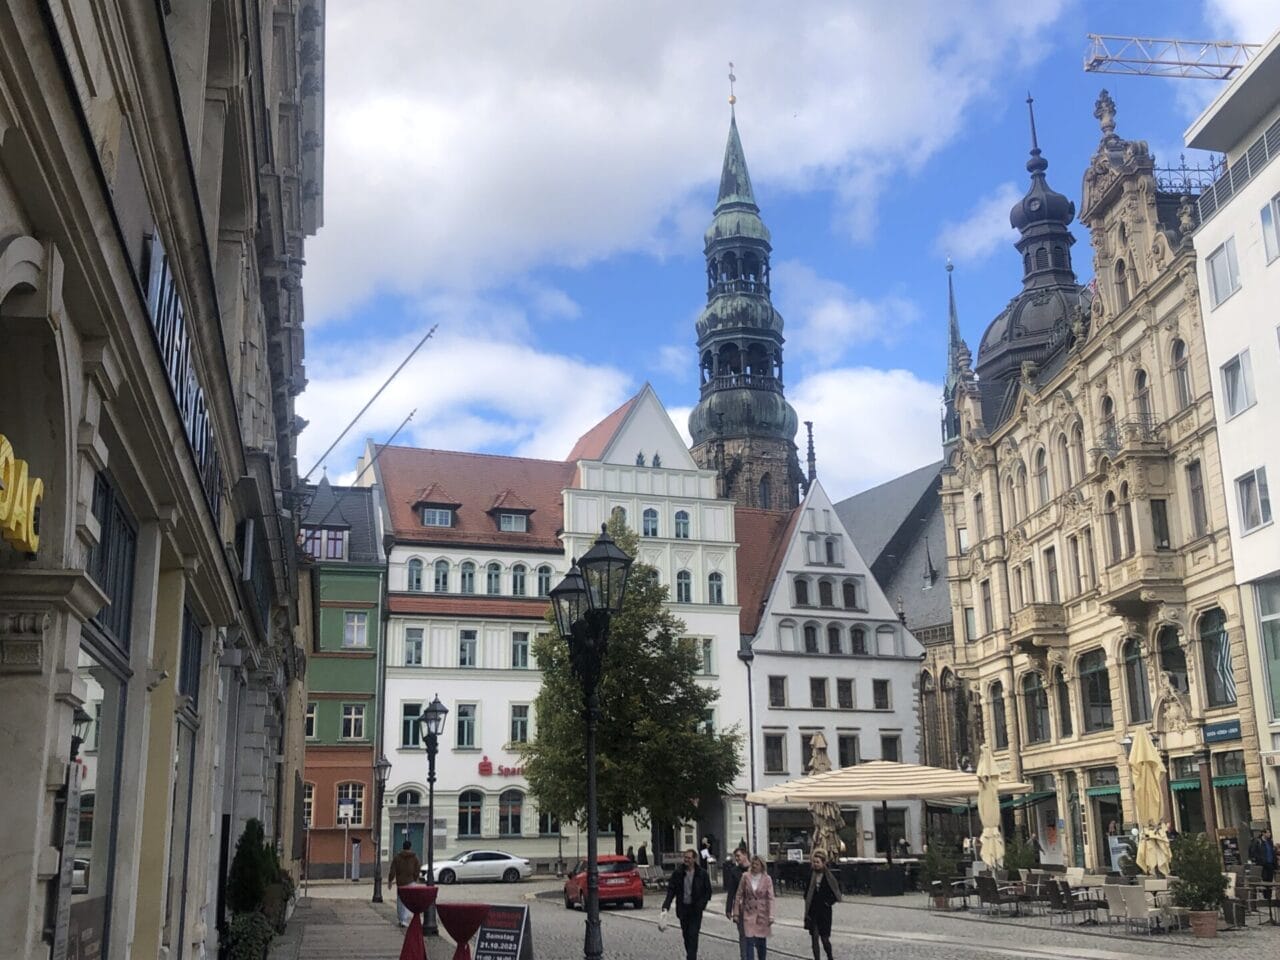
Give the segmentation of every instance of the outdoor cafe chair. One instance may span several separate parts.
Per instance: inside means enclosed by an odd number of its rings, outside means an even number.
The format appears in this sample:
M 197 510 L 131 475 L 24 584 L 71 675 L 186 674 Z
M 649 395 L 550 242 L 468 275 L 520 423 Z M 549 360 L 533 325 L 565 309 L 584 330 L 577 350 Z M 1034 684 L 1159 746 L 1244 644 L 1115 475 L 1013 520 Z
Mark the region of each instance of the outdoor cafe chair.
M 1126 912 L 1127 924 L 1130 928 L 1144 927 L 1148 934 L 1160 927 L 1164 912 L 1159 908 L 1148 904 L 1145 891 L 1139 886 L 1124 886 L 1116 888 L 1121 892 Z
M 990 913 L 993 909 L 998 913 L 1002 913 L 1005 905 L 1012 906 L 1015 914 L 1019 913 L 1019 897 L 1012 887 L 998 885 L 995 879 L 989 876 L 978 876 L 977 885 L 980 902 Z
M 1104 894 L 1107 904 L 1109 925 L 1118 921 L 1128 921 L 1128 913 L 1122 887 L 1116 884 L 1108 884 L 1103 887 Z
M 1054 906 L 1055 911 L 1061 916 L 1069 916 L 1074 918 L 1078 914 L 1085 914 L 1086 918 L 1082 923 L 1097 923 L 1096 913 L 1099 908 L 1105 908 L 1105 901 L 1101 901 L 1085 896 L 1076 897 L 1067 881 L 1056 881 L 1050 885 L 1052 897 L 1056 891 L 1057 902 Z

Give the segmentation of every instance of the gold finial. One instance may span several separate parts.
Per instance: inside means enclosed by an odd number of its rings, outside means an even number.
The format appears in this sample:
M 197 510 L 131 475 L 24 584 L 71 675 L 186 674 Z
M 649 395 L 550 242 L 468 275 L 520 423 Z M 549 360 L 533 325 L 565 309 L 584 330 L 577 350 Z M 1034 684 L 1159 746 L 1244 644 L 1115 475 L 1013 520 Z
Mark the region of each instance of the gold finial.
M 733 62 L 729 62 L 729 72 L 728 77 L 730 84 L 730 95 L 728 99 L 729 104 L 732 106 L 736 104 L 736 97 L 734 93 L 734 84 L 736 80 L 734 73 L 734 66 Z

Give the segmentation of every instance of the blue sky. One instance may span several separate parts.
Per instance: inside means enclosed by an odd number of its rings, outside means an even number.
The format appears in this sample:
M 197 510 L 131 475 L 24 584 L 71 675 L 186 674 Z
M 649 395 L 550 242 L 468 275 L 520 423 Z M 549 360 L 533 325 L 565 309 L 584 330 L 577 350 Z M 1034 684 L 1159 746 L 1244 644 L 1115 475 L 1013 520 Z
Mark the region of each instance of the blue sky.
M 1006 213 L 1027 182 L 1027 90 L 1031 91 L 1050 184 L 1078 201 L 1082 174 L 1099 138 L 1093 100 L 1105 85 L 1117 100 L 1119 134 L 1149 141 L 1159 164 L 1176 162 L 1183 131 L 1220 83 L 1093 75 L 1081 68 L 1087 32 L 1263 41 L 1280 23 L 1266 0 L 1101 3 L 1009 0 L 808 3 L 797 12 L 747 0 L 734 5 L 570 3 L 431 5 L 385 0 L 346 0 L 330 6 L 327 43 L 325 227 L 307 249 L 308 388 L 298 405 L 310 422 L 298 454 L 305 471 L 419 336 L 435 322 L 440 331 L 328 460 L 330 478 L 348 478 L 364 435 L 384 440 L 411 408 L 419 412 L 398 442 L 536 456 L 563 457 L 579 434 L 649 379 L 681 428 L 697 389 L 693 321 L 705 301 L 701 235 L 710 219 L 728 125 L 727 60 L 736 64 L 739 125 L 758 200 L 773 235 L 774 299 L 787 322 L 787 391 L 799 414 L 816 422 L 819 474 L 837 499 L 936 458 L 946 315 L 945 257 L 953 257 L 961 322 L 971 346 L 1019 286 L 1020 270 Z M 1088 238 L 1077 224 L 1073 263 L 1083 282 L 1093 275 Z

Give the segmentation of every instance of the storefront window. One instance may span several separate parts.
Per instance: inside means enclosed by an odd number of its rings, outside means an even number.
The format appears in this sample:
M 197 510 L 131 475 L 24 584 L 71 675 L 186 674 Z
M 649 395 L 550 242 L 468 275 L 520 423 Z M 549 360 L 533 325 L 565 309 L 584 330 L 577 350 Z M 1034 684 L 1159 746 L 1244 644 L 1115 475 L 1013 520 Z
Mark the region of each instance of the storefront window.
M 1213 757 L 1213 785 L 1220 826 L 1226 828 L 1236 828 L 1242 831 L 1240 836 L 1247 838 L 1251 815 L 1245 772 L 1244 754 L 1241 749 L 1218 754 Z
M 1170 788 L 1173 794 L 1176 811 L 1176 828 L 1183 833 L 1195 833 L 1204 832 L 1205 828 L 1200 781 L 1199 764 L 1195 756 L 1173 757 L 1170 762 L 1171 773 Z

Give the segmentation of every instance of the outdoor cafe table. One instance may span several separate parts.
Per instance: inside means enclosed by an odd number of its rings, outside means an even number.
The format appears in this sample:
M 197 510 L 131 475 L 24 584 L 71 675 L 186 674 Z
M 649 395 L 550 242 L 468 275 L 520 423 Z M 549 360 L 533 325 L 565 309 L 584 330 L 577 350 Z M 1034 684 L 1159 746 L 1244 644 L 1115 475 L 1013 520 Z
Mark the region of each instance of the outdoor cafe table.
M 442 903 L 437 906 L 437 912 L 440 922 L 457 945 L 452 960 L 471 960 L 470 941 L 487 917 L 490 908 L 489 904 L 461 903 Z
M 399 900 L 413 913 L 413 918 L 406 932 L 400 955 L 400 960 L 427 960 L 423 936 L 421 916 L 435 901 L 438 894 L 438 887 L 434 885 L 412 884 L 397 887 Z
M 1268 910 L 1268 919 L 1266 923 L 1270 925 L 1276 925 L 1275 910 L 1276 903 L 1277 883 L 1273 881 L 1251 881 L 1247 884 L 1251 892 L 1250 900 L 1256 903 L 1259 893 L 1265 891 Z

